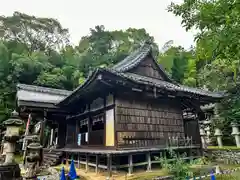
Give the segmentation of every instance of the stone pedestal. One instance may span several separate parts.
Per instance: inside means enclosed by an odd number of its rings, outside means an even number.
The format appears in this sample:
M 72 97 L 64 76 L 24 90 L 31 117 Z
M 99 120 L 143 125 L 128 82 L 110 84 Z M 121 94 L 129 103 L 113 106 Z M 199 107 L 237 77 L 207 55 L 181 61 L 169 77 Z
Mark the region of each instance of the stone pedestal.
M 239 125 L 235 123 L 231 123 L 232 129 L 232 133 L 231 133 L 235 138 L 236 146 L 239 147 L 240 147 L 240 136 L 239 129 Z
M 217 142 L 219 147 L 223 147 L 222 138 L 222 133 L 220 129 L 218 128 L 216 128 L 215 131 L 214 135 L 217 137 Z
M 40 151 L 42 148 L 42 147 L 39 142 L 39 139 L 35 138 L 37 139 L 33 139 L 33 142 L 28 145 L 27 148 L 29 153 L 28 154 L 26 157 L 27 165 L 26 175 L 25 177 L 26 179 L 30 179 L 35 180 L 37 176 L 37 169 L 39 168 L 38 165 L 40 161 Z
M 1 165 L 0 163 L 0 179 L 3 180 L 22 180 L 21 173 L 20 173 L 21 171 L 18 164 L 14 163 L 13 164 L 9 164 L 7 165 L 3 164 Z
M 200 128 L 200 134 L 201 138 L 202 146 L 203 149 L 207 149 L 206 136 L 206 134 L 203 128 Z

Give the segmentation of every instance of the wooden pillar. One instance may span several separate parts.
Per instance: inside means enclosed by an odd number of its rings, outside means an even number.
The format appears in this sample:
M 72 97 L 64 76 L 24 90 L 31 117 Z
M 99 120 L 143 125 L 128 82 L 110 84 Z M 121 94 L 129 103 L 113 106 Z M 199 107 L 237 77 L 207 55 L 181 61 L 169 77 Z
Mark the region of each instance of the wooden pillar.
M 189 153 L 190 161 L 194 160 L 193 159 L 193 152 L 192 148 L 189 149 Z
M 148 172 L 151 171 L 151 154 L 152 153 L 148 152 L 146 158 L 147 156 L 147 162 L 148 162 L 147 166 L 147 170 Z
M 128 175 L 131 175 L 133 172 L 133 163 L 132 154 L 129 154 L 128 159 Z
M 69 164 L 68 156 L 69 158 L 69 156 L 67 152 L 66 153 L 66 166 L 70 165 Z
M 52 146 L 53 144 L 53 143 L 54 129 L 52 127 L 51 129 L 50 140 L 50 144 L 48 145 Z
M 57 148 L 63 148 L 65 146 L 66 140 L 66 132 L 67 130 L 66 125 L 62 119 L 58 122 L 58 134 L 57 132 L 58 136 L 58 139 Z
M 163 152 L 160 152 L 160 158 L 164 157 L 163 156 Z
M 87 173 L 88 171 L 88 170 L 89 164 L 88 166 L 89 162 L 89 156 L 90 155 L 86 154 L 86 164 L 85 169 Z
M 96 175 L 98 173 L 99 159 L 99 155 L 97 153 L 96 158 L 96 165 L 95 169 Z
M 113 155 L 109 154 L 107 156 L 107 168 L 108 174 L 108 178 L 111 178 L 112 176 L 112 156 Z
M 78 167 L 80 170 L 80 153 L 78 153 Z

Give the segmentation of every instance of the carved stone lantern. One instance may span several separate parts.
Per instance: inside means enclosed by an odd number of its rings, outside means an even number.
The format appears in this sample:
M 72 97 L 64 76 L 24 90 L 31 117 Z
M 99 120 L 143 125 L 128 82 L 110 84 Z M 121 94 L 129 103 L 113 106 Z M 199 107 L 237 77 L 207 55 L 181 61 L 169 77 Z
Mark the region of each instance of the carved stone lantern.
M 222 140 L 222 133 L 220 129 L 219 128 L 215 128 L 215 131 L 214 136 L 218 137 L 217 138 L 217 142 L 219 147 L 223 147 Z
M 240 147 L 240 135 L 239 137 L 240 134 L 239 129 L 239 125 L 235 123 L 231 123 L 232 129 L 232 133 L 231 133 L 235 138 L 235 140 L 237 147 Z
M 206 134 L 204 129 L 202 128 L 200 128 L 200 133 L 203 150 L 204 149 L 208 148 L 207 147 L 206 140 Z
M 15 161 L 14 157 L 15 151 L 16 142 L 17 142 L 20 136 L 19 134 L 20 128 L 20 126 L 24 123 L 18 117 L 18 113 L 15 111 L 13 111 L 10 118 L 4 122 L 4 124 L 6 127 L 6 132 L 4 138 L 4 140 L 6 145 L 5 154 L 6 152 L 5 161 L 1 166 L 0 164 L 0 177 L 3 179 L 22 179 L 20 174 L 20 170 L 19 166 Z
M 28 155 L 26 157 L 27 162 L 26 179 L 36 179 L 37 175 L 38 164 L 41 158 L 40 153 L 40 151 L 42 148 L 41 144 L 38 142 L 36 142 L 38 140 L 34 139 L 35 142 L 34 142 L 30 143 L 27 147 L 28 151 Z

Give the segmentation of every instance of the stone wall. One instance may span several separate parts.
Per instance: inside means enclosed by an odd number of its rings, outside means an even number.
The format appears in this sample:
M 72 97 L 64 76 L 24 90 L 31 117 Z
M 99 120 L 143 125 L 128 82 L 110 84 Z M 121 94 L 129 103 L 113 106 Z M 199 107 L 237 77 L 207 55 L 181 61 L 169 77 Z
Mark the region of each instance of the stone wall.
M 240 150 L 208 150 L 204 152 L 204 155 L 212 159 L 216 159 L 214 160 L 219 161 L 229 164 L 240 164 Z

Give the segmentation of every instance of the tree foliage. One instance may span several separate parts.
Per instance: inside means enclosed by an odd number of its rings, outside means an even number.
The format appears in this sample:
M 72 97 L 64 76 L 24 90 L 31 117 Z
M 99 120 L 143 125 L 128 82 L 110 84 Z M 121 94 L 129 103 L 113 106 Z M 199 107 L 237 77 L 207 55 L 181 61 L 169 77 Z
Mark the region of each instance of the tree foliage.
M 158 56 L 158 47 L 153 38 L 143 29 L 130 28 L 125 31 L 120 30 L 112 31 L 106 30 L 104 26 L 100 25 L 90 29 L 90 34 L 81 38 L 77 46 L 71 46 L 68 39 L 69 35 L 67 29 L 63 28 L 57 20 L 50 18 L 44 18 L 32 16 L 20 12 L 16 12 L 10 17 L 0 16 L 0 105 L 0 121 L 7 117 L 14 107 L 15 103 L 15 91 L 17 83 L 33 84 L 43 86 L 71 90 L 75 89 L 79 84 L 83 83 L 89 72 L 96 67 L 111 66 L 127 56 L 131 52 L 138 48 L 140 44 L 147 40 L 152 42 L 154 54 Z
M 59 49 L 69 42 L 68 37 L 68 30 L 63 28 L 60 23 L 56 20 L 51 18 L 38 18 L 34 16 L 30 16 L 26 14 L 18 12 L 14 12 L 13 16 L 6 17 L 4 16 L 0 16 L 0 38 L 4 40 L 11 41 L 15 41 L 22 44 L 27 48 L 28 52 L 32 52 L 37 50 L 42 51 L 46 51 L 46 50 L 58 48 Z
M 177 16 L 182 17 L 182 25 L 188 30 L 194 28 L 198 30 L 196 37 L 196 45 L 195 52 L 197 78 L 200 86 L 206 85 L 211 90 L 220 90 L 228 92 L 229 96 L 224 99 L 222 103 L 222 116 L 228 121 L 239 121 L 240 107 L 239 91 L 236 90 L 239 88 L 240 56 L 240 45 L 239 41 L 240 37 L 240 4 L 239 0 L 219 0 L 213 1 L 197 0 L 185 0 L 184 2 L 179 4 L 173 3 L 169 6 L 168 10 Z
M 198 88 L 205 86 L 209 89 L 215 91 L 226 91 L 230 94 L 222 102 L 223 108 L 221 111 L 223 116 L 230 121 L 239 119 L 240 111 L 240 92 L 238 91 L 240 82 L 239 74 L 240 70 L 240 45 L 239 41 L 240 37 L 240 5 L 239 0 L 236 1 L 232 0 L 227 1 L 223 0 L 210 1 L 200 0 L 186 0 L 179 4 L 174 3 L 170 4 L 168 10 L 177 16 L 182 17 L 182 25 L 188 30 L 193 28 L 197 29 L 196 40 L 195 46 L 187 50 L 180 46 L 174 46 L 172 40 L 166 42 L 159 52 L 159 48 L 155 42 L 153 37 L 148 34 L 144 28 L 140 29 L 130 28 L 126 30 L 116 30 L 112 31 L 106 30 L 103 25 L 98 25 L 90 29 L 90 33 L 80 39 L 77 46 L 70 45 L 68 30 L 62 26 L 56 19 L 37 17 L 18 12 L 15 12 L 11 17 L 0 16 L 0 120 L 5 119 L 14 106 L 15 90 L 16 83 L 23 83 L 72 90 L 82 83 L 90 71 L 97 67 L 110 67 L 121 60 L 147 40 L 152 43 L 154 55 L 158 62 L 166 71 L 172 79 L 179 83 Z

